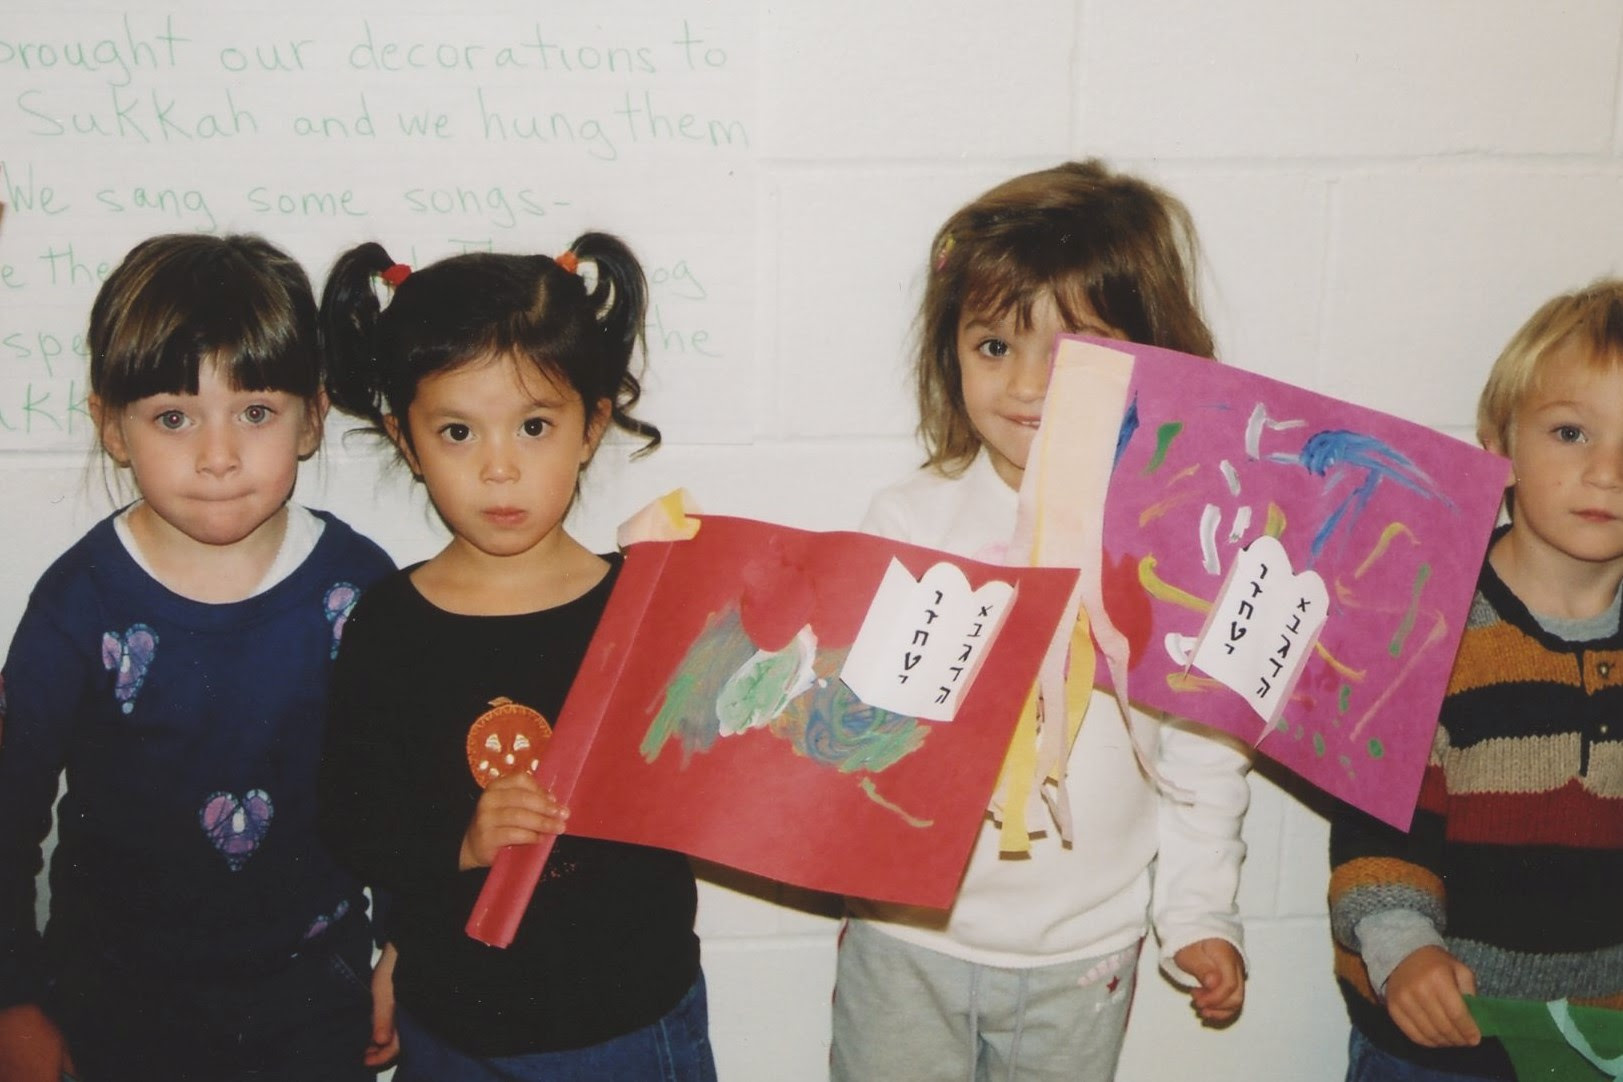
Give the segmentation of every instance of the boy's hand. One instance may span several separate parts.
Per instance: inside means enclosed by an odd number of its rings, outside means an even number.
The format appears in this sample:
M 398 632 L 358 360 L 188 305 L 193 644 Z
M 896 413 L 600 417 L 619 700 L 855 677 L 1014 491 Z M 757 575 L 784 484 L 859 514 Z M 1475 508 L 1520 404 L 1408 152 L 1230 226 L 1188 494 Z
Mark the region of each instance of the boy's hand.
M 558 834 L 564 831 L 569 812 L 529 774 L 521 772 L 498 778 L 490 783 L 479 799 L 473 818 L 463 838 L 459 856 L 459 868 L 463 870 L 490 866 L 501 848 L 508 845 L 535 843 L 544 834 Z
M 12 1082 L 59 1082 L 69 1064 L 63 1039 L 58 1029 L 38 1007 L 30 1003 L 0 1009 L 0 1078 Z
M 393 973 L 397 952 L 392 943 L 385 945 L 374 968 L 371 981 L 372 1001 L 372 1033 L 363 1061 L 365 1066 L 375 1069 L 387 1067 L 398 1056 L 399 1044 L 394 1018 L 395 1012 Z
M 1238 1014 L 1244 1002 L 1245 976 L 1243 963 L 1237 947 L 1226 940 L 1214 937 L 1197 941 L 1174 953 L 1174 962 L 1200 983 L 1191 993 L 1192 1004 L 1204 1022 L 1216 1024 L 1227 1023 Z
M 1475 994 L 1476 988 L 1473 971 L 1439 946 L 1424 946 L 1411 953 L 1391 972 L 1386 984 L 1386 1001 L 1390 1015 L 1406 1036 L 1419 1045 L 1437 1047 L 1476 1045 L 1482 1040 L 1480 1032 L 1463 1000 L 1463 994 Z

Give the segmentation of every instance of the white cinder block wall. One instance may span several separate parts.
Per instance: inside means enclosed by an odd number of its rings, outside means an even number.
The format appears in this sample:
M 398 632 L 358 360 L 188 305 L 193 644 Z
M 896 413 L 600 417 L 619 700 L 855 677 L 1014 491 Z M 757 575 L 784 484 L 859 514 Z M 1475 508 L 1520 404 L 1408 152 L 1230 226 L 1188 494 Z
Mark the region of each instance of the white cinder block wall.
M 955 0 L 759 5 L 737 0 L 676 14 L 637 0 L 611 0 L 570 16 L 498 3 L 475 23 L 426 2 L 357 5 L 352 24 L 302 2 L 273 22 L 186 1 L 173 5 L 180 64 L 136 70 L 122 91 L 190 102 L 230 89 L 239 108 L 271 84 L 340 112 L 439 102 L 459 125 L 457 141 L 426 157 L 400 139 L 303 141 L 276 128 L 274 104 L 255 107 L 264 128 L 229 147 L 164 131 L 146 105 L 147 135 L 77 133 L 56 92 L 107 96 L 122 74 L 50 68 L 37 45 L 145 34 L 153 15 L 20 0 L 0 30 L 0 273 L 0 440 L 0 635 L 9 636 L 36 575 L 105 509 L 99 474 L 87 472 L 83 418 L 29 433 L 18 407 L 27 386 L 73 368 L 71 355 L 45 373 L 7 337 L 36 331 L 41 311 L 80 321 L 94 284 L 48 281 L 50 245 L 77 235 L 79 256 L 111 261 L 143 234 L 210 223 L 179 212 L 114 215 L 95 194 L 103 177 L 125 196 L 144 175 L 180 190 L 196 175 L 218 229 L 257 229 L 293 248 L 318 276 L 338 247 L 375 234 L 434 258 L 460 230 L 483 228 L 497 247 L 554 250 L 584 222 L 620 230 L 668 267 L 680 259 L 709 284 L 704 310 L 666 293 L 666 316 L 715 319 L 712 354 L 657 342 L 646 411 L 671 437 L 654 457 L 631 465 L 618 445 L 599 456 L 576 517 L 580 535 L 602 548 L 623 515 L 667 488 L 686 485 L 706 508 L 820 529 L 854 526 L 872 489 L 915 463 L 905 344 L 929 235 L 948 211 L 1002 177 L 1067 158 L 1095 154 L 1164 182 L 1191 205 L 1206 248 L 1206 303 L 1226 360 L 1470 437 L 1475 391 L 1512 329 L 1548 294 L 1623 268 L 1623 181 L 1618 110 L 1623 3 L 1532 0 L 1331 3 L 1282 0 L 1026 0 L 1001 6 Z M 1343 1073 L 1345 1025 L 1328 967 L 1324 804 L 1270 774 L 1256 777 L 1242 896 L 1253 969 L 1245 1015 L 1227 1031 L 1207 1031 L 1147 963 L 1120 1076 L 1126 1082 L 1181 1078 L 1331 1081 Z M 511 31 L 587 38 L 598 21 L 628 41 L 644 30 L 653 58 L 724 49 L 726 84 L 691 92 L 742 119 L 729 145 L 651 156 L 627 118 L 613 170 L 587 173 L 580 147 L 492 144 L 465 95 L 515 89 L 545 99 L 492 69 L 359 71 L 351 50 L 362 17 L 375 38 L 496 42 Z M 825 1077 L 835 924 L 828 902 L 716 869 L 706 878 L 700 918 L 722 1078 L 798 1082 Z M 291 177 L 366 194 L 395 174 L 426 169 L 465 183 L 465 159 L 492 182 L 565 175 L 573 186 L 550 223 L 449 222 L 435 235 L 405 212 L 338 222 L 256 216 L 242 189 Z M 419 496 L 361 445 L 335 439 L 302 481 L 301 497 L 343 514 L 405 561 L 431 554 L 439 536 Z M 308 71 L 230 73 L 227 48 L 300 39 Z M 23 183 L 29 165 L 70 207 L 55 217 Z M 673 76 L 662 103 L 690 89 Z

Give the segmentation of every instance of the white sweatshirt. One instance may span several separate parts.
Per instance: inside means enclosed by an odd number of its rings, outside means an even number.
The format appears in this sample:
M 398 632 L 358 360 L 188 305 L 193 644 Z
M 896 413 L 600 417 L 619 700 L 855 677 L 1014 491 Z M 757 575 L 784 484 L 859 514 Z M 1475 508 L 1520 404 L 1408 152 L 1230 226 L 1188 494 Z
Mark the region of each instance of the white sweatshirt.
M 1068 786 L 1075 830 L 1074 845 L 1063 845 L 1054 829 L 1033 837 L 1030 854 L 1017 857 L 999 856 L 999 829 L 989 816 L 981 829 L 953 908 L 948 912 L 850 899 L 851 916 L 899 939 L 982 965 L 1023 968 L 1083 959 L 1121 949 L 1143 937 L 1151 923 L 1160 941 L 1162 967 L 1182 984 L 1196 983 L 1170 960 L 1177 950 L 1201 939 L 1222 938 L 1243 951 L 1243 934 L 1234 900 L 1245 849 L 1238 832 L 1249 801 L 1249 757 L 1243 748 L 1218 732 L 1171 719 L 1160 722 L 1157 764 L 1168 782 L 1194 794 L 1188 805 L 1160 795 L 1139 769 L 1114 697 L 1096 691 L 1069 760 Z M 1017 498 L 983 454 L 957 479 L 925 469 L 877 494 L 862 525 L 866 532 L 997 563 L 1016 522 Z

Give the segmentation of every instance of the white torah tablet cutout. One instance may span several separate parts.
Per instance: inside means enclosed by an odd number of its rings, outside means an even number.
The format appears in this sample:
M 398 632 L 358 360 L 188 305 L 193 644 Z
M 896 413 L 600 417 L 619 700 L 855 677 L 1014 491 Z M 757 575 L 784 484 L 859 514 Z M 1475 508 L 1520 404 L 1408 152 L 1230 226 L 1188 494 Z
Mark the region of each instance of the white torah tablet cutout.
M 1240 694 L 1261 719 L 1271 726 L 1277 719 L 1328 616 L 1327 591 L 1321 575 L 1311 570 L 1293 574 L 1288 555 L 1278 539 L 1264 534 L 1237 553 L 1193 653 L 1192 666 Z
M 951 563 L 936 563 L 917 581 L 894 557 L 888 566 L 844 664 L 840 678 L 866 705 L 929 721 L 951 722 L 1012 605 L 1017 590 L 1010 582 L 992 581 L 973 591 L 961 570 Z

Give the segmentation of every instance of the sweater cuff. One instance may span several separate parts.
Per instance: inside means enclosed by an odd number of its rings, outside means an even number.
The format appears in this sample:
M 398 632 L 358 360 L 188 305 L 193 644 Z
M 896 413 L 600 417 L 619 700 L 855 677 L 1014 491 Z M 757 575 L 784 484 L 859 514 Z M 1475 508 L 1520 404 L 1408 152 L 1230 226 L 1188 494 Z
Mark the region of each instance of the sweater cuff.
M 1427 946 L 1445 947 L 1444 941 L 1433 923 L 1419 912 L 1407 909 L 1393 909 L 1370 914 L 1359 921 L 1355 928 L 1359 949 L 1373 988 L 1384 1001 L 1386 983 L 1392 971 L 1414 951 Z

